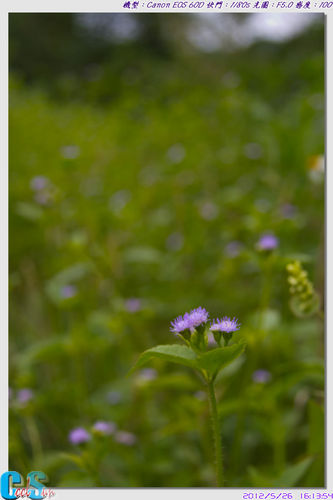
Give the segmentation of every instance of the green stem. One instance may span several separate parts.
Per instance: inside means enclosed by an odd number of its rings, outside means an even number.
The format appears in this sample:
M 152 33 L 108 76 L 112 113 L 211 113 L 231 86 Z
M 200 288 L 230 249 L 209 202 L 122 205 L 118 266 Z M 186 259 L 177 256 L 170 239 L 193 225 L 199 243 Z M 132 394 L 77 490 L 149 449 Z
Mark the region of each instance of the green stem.
M 207 384 L 210 402 L 211 418 L 213 435 L 215 451 L 215 458 L 217 485 L 218 487 L 222 487 L 224 483 L 223 460 L 222 449 L 222 445 L 221 434 L 219 428 L 219 422 L 215 394 L 213 381 L 209 381 Z

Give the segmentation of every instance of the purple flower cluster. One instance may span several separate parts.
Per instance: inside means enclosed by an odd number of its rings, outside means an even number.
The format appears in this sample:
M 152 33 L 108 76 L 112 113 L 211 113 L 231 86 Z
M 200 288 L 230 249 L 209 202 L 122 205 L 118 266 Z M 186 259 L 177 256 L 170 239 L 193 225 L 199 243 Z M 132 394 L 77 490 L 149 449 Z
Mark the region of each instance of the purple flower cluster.
M 207 322 L 209 317 L 209 313 L 207 312 L 205 308 L 199 307 L 194 309 L 189 313 L 185 313 L 184 316 L 178 316 L 175 320 L 171 322 L 171 326 L 170 330 L 175 333 L 180 333 L 186 330 L 193 332 L 195 328 Z
M 279 241 L 277 237 L 273 234 L 267 233 L 268 234 L 263 234 L 260 238 L 257 244 L 259 250 L 273 250 L 278 247 L 279 243 Z
M 77 445 L 88 441 L 91 439 L 91 435 L 89 434 L 87 430 L 82 427 L 78 427 L 71 430 L 68 437 L 69 440 L 72 444 Z
M 113 433 L 116 429 L 116 424 L 115 424 L 112 422 L 100 421 L 98 421 L 94 424 L 93 429 L 96 431 L 100 433 L 105 435 L 109 435 Z
M 225 332 L 230 333 L 239 330 L 240 325 L 235 317 L 232 319 L 226 316 L 225 315 L 222 319 L 218 319 L 214 320 L 210 328 L 210 330 L 214 332 Z

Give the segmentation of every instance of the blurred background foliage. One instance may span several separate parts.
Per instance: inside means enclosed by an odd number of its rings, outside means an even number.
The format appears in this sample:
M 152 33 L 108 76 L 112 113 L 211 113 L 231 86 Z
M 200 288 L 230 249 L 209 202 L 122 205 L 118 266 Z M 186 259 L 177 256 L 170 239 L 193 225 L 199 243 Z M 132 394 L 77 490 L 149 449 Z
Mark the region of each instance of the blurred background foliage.
M 161 362 L 132 376 L 126 376 L 141 351 L 158 344 L 176 342 L 169 330 L 170 319 L 202 304 L 213 316 L 236 315 L 243 324 L 239 334 L 247 340 L 247 353 L 223 371 L 217 384 L 228 486 L 279 487 L 324 486 L 324 172 L 324 16 L 309 15 L 311 22 L 290 36 L 275 40 L 254 36 L 264 17 L 253 15 L 106 14 L 10 14 L 10 142 L 9 146 L 10 294 L 10 469 L 24 473 L 39 469 L 48 473 L 50 486 L 214 486 L 214 476 L 206 396 L 198 380 L 187 370 Z M 304 317 L 290 309 L 286 264 L 299 259 L 320 298 L 320 310 Z M 74 447 L 67 435 L 75 426 L 90 429 L 97 420 L 114 422 L 118 430 L 109 436 L 93 434 L 91 441 Z M 264 233 L 275 234 L 279 243 L 273 252 L 259 250 L 258 242 Z M 296 15 L 288 15 L 284 22 L 291 27 Z M 243 37 L 252 25 L 252 36 Z

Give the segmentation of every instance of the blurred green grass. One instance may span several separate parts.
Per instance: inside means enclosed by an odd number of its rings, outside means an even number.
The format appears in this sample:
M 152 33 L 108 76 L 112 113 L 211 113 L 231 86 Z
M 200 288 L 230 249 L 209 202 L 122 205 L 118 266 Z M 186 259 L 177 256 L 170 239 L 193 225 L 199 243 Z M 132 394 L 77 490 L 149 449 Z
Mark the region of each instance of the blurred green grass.
M 296 256 L 303 261 L 319 293 L 323 294 L 324 197 L 323 176 L 318 168 L 324 149 L 324 45 L 300 42 L 318 37 L 317 31 L 284 45 L 262 44 L 223 58 L 198 53 L 171 61 L 129 60 L 140 76 L 129 83 L 125 63 L 115 82 L 111 64 L 94 82 L 73 78 L 70 93 L 63 95 L 54 81 L 49 89 L 39 83 L 27 84 L 18 72 L 13 72 L 10 88 L 9 198 L 10 304 L 10 385 L 14 392 L 10 407 L 10 468 L 24 473 L 40 468 L 49 474 L 51 486 L 214 486 L 206 402 L 197 380 L 187 371 L 157 362 L 158 374 L 126 376 L 140 352 L 156 344 L 175 341 L 168 328 L 171 318 L 201 304 L 215 315 L 239 316 L 248 346 L 246 355 L 222 372 L 219 386 L 228 486 L 320 486 L 324 485 L 323 432 L 323 325 L 320 318 L 296 319 L 289 309 L 285 265 Z M 125 447 L 111 438 L 89 442 L 80 467 L 77 460 L 67 437 L 71 428 L 83 425 L 89 429 L 96 420 L 114 420 L 119 428 L 135 434 L 137 444 Z M 264 232 L 274 232 L 281 244 L 271 257 L 257 251 L 257 241 Z M 256 369 L 269 370 L 272 379 L 266 384 L 255 383 L 252 377 Z M 34 396 L 26 405 L 16 399 L 17 390 L 27 387 L 34 391 Z M 231 70 L 238 84 L 229 86 Z M 121 65 L 121 48 L 113 57 Z M 44 186 L 37 190 L 38 179 Z

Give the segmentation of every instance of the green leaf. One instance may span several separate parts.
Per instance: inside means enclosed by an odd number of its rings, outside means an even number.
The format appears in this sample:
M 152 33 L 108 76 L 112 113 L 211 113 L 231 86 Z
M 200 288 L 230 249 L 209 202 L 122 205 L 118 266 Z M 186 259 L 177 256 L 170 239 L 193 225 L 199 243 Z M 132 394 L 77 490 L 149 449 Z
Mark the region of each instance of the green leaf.
M 240 355 L 244 351 L 245 345 L 244 341 L 227 347 L 223 347 L 212 350 L 201 355 L 197 362 L 197 367 L 203 369 L 207 370 L 210 374 L 214 374 L 230 363 Z
M 197 357 L 195 353 L 189 348 L 183 345 L 174 344 L 172 345 L 163 345 L 157 346 L 148 350 L 144 351 L 140 356 L 134 367 L 132 368 L 131 372 L 136 369 L 141 367 L 152 359 L 157 358 L 163 359 L 163 360 L 176 363 L 194 368 L 196 368 L 196 363 Z
M 288 488 L 296 486 L 309 467 L 313 461 L 313 457 L 308 457 L 300 462 L 285 469 L 281 476 L 274 481 L 272 487 L 279 488 Z
M 253 467 L 249 467 L 248 470 L 252 485 L 257 488 L 288 488 L 296 486 L 302 478 L 309 467 L 313 461 L 313 457 L 307 457 L 301 461 L 296 464 L 292 465 L 288 465 L 282 473 L 277 477 L 267 476 L 260 473 L 257 469 Z

